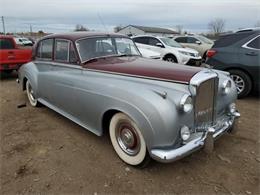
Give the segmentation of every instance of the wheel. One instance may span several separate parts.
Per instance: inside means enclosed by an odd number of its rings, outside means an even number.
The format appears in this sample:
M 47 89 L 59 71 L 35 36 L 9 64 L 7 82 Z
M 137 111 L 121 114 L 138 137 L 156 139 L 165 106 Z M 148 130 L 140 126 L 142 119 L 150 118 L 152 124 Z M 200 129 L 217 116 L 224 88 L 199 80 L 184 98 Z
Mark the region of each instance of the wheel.
M 242 98 L 248 95 L 252 88 L 252 82 L 249 76 L 244 72 L 240 70 L 235 70 L 235 69 L 233 70 L 229 70 L 231 77 L 235 83 L 236 85 L 238 96 L 238 98 Z
M 177 60 L 175 56 L 169 55 L 167 56 L 165 56 L 164 60 L 169 62 L 176 63 L 177 63 Z
M 32 106 L 35 107 L 39 106 L 39 104 L 37 100 L 34 96 L 34 92 L 31 85 L 29 81 L 27 79 L 26 84 L 26 90 L 29 101 Z
M 143 167 L 147 165 L 149 163 L 150 157 L 147 151 L 145 141 L 140 130 L 132 119 L 126 115 L 122 113 L 117 113 L 112 117 L 109 128 L 109 132 L 111 141 L 115 151 L 122 160 L 126 163 L 135 166 Z

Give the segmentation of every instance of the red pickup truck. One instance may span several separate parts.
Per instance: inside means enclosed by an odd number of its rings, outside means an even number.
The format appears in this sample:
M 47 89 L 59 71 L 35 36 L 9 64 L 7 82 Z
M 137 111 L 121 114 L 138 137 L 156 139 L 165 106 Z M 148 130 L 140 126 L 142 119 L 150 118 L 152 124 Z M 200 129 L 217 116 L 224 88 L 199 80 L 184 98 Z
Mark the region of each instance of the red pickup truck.
M 13 71 L 14 70 L 18 70 L 21 65 L 30 61 L 31 61 L 32 53 L 32 49 L 18 47 L 15 42 L 14 38 L 11 36 L 7 36 L 4 35 L 0 36 L 0 73 L 3 72 L 9 73 Z

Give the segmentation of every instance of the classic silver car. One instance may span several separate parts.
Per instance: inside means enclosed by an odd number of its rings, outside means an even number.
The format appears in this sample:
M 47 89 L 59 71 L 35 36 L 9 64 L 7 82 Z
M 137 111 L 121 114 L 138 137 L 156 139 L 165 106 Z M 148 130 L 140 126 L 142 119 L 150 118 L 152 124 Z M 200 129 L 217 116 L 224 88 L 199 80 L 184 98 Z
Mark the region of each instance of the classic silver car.
M 159 162 L 171 162 L 181 158 L 206 145 L 210 149 L 215 138 L 232 129 L 236 118 L 240 116 L 236 109 L 235 103 L 237 96 L 235 84 L 226 72 L 175 64 L 156 60 L 142 58 L 141 54 L 131 39 L 123 35 L 88 32 L 79 32 L 81 33 L 55 34 L 44 37 L 35 45 L 33 61 L 24 65 L 20 68 L 18 81 L 27 93 L 30 104 L 37 107 L 40 103 L 52 109 L 99 136 L 101 136 L 105 131 L 109 131 L 112 144 L 119 157 L 125 162 L 131 165 L 145 166 L 151 157 Z

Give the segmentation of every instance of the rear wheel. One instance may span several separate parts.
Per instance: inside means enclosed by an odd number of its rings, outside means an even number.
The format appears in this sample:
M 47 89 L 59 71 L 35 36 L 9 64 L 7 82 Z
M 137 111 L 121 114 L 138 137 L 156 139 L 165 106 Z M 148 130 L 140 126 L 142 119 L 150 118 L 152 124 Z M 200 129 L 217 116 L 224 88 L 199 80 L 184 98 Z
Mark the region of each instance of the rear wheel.
M 109 128 L 110 138 L 115 151 L 122 160 L 126 163 L 135 166 L 143 167 L 147 165 L 150 159 L 150 157 L 148 153 L 146 148 L 146 144 L 141 132 L 134 121 L 129 117 L 126 115 L 122 113 L 117 113 L 112 117 Z
M 39 106 L 39 104 L 36 98 L 35 97 L 34 91 L 29 81 L 27 79 L 26 84 L 26 90 L 29 101 L 32 106 L 35 107 Z
M 233 70 L 229 70 L 231 77 L 235 83 L 238 95 L 238 98 L 242 98 L 248 95 L 250 92 L 252 88 L 252 82 L 249 76 L 244 72 L 240 70 L 235 70 L 235 69 Z

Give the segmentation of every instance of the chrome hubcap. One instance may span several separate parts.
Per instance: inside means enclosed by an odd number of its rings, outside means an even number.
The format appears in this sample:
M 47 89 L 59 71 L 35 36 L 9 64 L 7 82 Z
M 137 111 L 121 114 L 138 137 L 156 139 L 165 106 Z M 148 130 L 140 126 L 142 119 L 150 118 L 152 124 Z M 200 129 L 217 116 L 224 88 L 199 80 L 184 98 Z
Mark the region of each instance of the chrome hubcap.
M 140 148 L 140 143 L 138 135 L 134 128 L 128 124 L 122 124 L 120 125 L 119 125 L 116 131 L 116 138 L 119 145 L 122 150 L 127 154 L 133 156 L 137 154 L 139 152 Z
M 240 94 L 245 88 L 245 81 L 238 75 L 231 75 L 231 77 L 235 83 L 238 94 Z
M 175 61 L 171 58 L 166 58 L 166 61 L 170 62 L 174 62 Z

